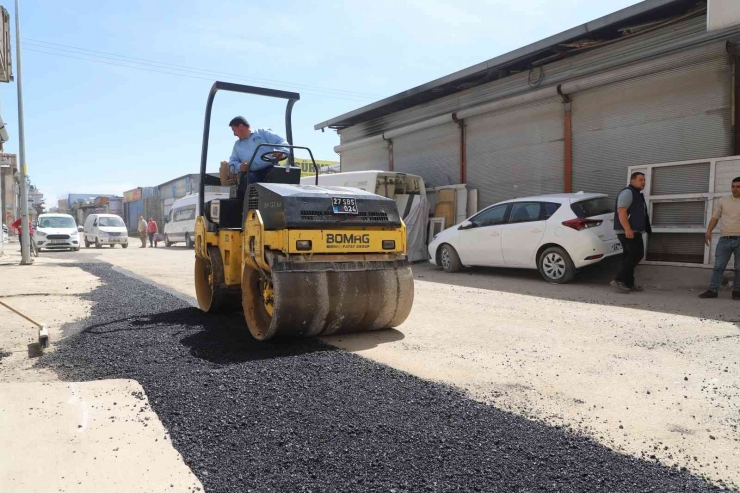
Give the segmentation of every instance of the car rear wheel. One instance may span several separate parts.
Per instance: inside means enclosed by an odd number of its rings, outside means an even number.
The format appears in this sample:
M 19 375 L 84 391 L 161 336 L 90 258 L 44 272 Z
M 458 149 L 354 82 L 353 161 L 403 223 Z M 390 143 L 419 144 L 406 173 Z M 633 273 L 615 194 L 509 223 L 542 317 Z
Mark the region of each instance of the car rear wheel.
M 100 242 L 98 238 L 96 238 L 95 241 L 95 248 L 99 248 L 98 249 L 102 248 L 102 244 Z
M 123 244 L 121 245 L 124 249 L 128 247 L 128 243 Z
M 543 252 L 540 256 L 538 264 L 540 273 L 544 280 L 551 283 L 558 284 L 566 283 L 572 280 L 575 274 L 575 267 L 568 253 L 562 247 L 550 247 Z
M 165 242 L 165 246 L 168 247 L 168 248 L 172 246 L 172 241 L 171 243 L 167 235 L 165 235 L 164 238 Z
M 440 262 L 445 272 L 452 273 L 457 272 L 461 269 L 462 265 L 459 256 L 456 251 L 452 246 L 448 244 L 444 244 L 441 248 L 440 253 Z
M 186 234 L 185 239 L 185 245 L 187 249 L 193 248 L 193 243 L 191 239 L 190 238 L 189 234 Z

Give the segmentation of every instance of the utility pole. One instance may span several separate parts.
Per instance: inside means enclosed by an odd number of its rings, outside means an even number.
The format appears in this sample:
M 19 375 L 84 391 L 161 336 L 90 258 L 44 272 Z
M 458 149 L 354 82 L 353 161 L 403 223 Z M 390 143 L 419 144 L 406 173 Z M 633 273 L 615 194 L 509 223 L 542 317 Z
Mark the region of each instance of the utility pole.
M 25 150 L 23 101 L 22 92 L 21 39 L 20 23 L 19 0 L 15 0 L 16 48 L 17 68 L 17 85 L 19 140 L 19 158 L 20 180 L 20 211 L 22 232 L 21 237 L 22 252 L 21 261 L 21 265 L 29 265 L 32 263 L 30 255 L 30 234 L 28 220 L 28 204 Z
M 6 201 L 5 192 L 5 168 L 10 169 L 10 164 L 4 164 L 0 163 L 0 205 L 2 217 L 0 219 L 0 224 L 5 225 L 6 223 L 6 210 L 5 199 Z M 4 254 L 4 244 L 1 231 L 0 234 L 0 255 Z M 8 234 L 10 231 L 9 224 L 8 226 Z

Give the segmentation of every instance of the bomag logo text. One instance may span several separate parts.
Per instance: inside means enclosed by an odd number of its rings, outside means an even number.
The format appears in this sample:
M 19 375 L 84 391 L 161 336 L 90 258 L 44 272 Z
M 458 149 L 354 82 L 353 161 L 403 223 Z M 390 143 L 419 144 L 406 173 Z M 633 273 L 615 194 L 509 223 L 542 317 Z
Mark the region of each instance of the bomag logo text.
M 360 245 L 370 244 L 370 235 L 368 234 L 357 235 L 347 234 L 326 234 L 326 240 L 327 244 Z

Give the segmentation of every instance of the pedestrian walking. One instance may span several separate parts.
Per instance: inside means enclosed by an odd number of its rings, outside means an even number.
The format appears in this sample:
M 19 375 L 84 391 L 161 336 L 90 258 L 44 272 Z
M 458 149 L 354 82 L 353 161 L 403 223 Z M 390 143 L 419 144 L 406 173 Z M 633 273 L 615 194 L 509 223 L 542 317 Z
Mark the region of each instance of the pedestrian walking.
M 146 239 L 148 227 L 148 224 L 143 215 L 140 218 L 138 225 L 138 231 L 140 238 L 142 244 L 140 248 L 146 248 Z
M 156 222 L 151 216 L 150 218 L 147 227 L 148 235 L 149 239 L 150 247 L 157 247 L 154 243 L 154 235 L 159 232 L 158 231 L 158 227 Z
M 22 220 L 19 218 L 11 224 L 11 228 L 15 228 L 19 241 L 20 249 L 21 253 L 23 248 L 22 239 L 22 226 L 21 228 Z M 33 237 L 34 233 L 34 229 L 33 224 L 30 219 L 28 219 L 29 235 L 32 244 L 31 249 L 33 250 L 33 246 L 34 239 Z M 33 254 L 32 250 L 31 253 Z
M 622 264 L 618 274 L 611 283 L 618 291 L 626 293 L 643 291 L 643 288 L 635 284 L 634 269 L 644 256 L 644 243 L 642 233 L 652 233 L 647 207 L 642 192 L 645 186 L 645 174 L 635 171 L 630 178 L 630 184 L 617 195 L 614 218 L 614 227 L 623 249 Z
M 705 236 L 706 245 L 711 245 L 712 232 L 719 223 L 721 235 L 715 251 L 715 263 L 708 290 L 698 296 L 704 299 L 717 297 L 723 274 L 731 256 L 734 254 L 734 275 L 732 293 L 732 300 L 740 300 L 740 177 L 736 177 L 731 184 L 731 196 L 720 198 L 716 205 Z

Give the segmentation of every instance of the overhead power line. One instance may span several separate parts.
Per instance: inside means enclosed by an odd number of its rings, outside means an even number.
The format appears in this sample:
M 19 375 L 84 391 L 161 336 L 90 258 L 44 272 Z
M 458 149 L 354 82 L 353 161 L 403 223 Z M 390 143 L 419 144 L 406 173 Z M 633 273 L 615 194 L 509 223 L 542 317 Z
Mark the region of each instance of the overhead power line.
M 149 72 L 203 80 L 212 80 L 216 77 L 253 83 L 258 82 L 264 82 L 289 88 L 300 89 L 301 93 L 322 97 L 361 102 L 378 99 L 378 96 L 369 94 L 311 85 L 267 79 L 240 74 L 203 69 L 181 65 L 93 50 L 28 38 L 22 38 L 24 42 L 24 49 L 28 51 L 69 58 Z
M 125 60 L 131 63 L 152 64 L 164 67 L 199 72 L 240 77 L 248 77 L 243 74 L 220 72 L 194 67 L 129 56 L 122 55 L 106 52 L 56 43 L 30 38 L 23 38 L 24 42 L 45 45 L 62 48 L 64 51 L 69 50 L 73 50 Z M 250 79 L 261 80 L 261 81 L 319 90 L 377 99 L 378 95 L 353 91 L 309 85 L 300 83 L 282 81 L 251 76 L 249 76 Z

